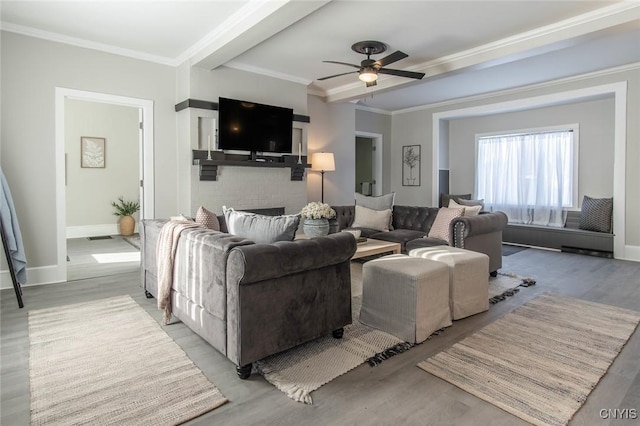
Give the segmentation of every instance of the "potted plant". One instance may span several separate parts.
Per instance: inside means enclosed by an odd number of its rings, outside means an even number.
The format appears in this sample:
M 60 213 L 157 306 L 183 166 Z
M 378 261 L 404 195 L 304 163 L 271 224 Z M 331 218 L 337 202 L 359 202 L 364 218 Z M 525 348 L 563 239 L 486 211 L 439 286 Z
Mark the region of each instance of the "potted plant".
M 328 204 L 319 202 L 310 202 L 302 209 L 300 213 L 303 220 L 303 230 L 306 236 L 312 238 L 329 234 L 329 219 L 335 218 L 336 212 Z
M 139 210 L 140 206 L 138 201 L 125 201 L 123 197 L 119 197 L 117 202 L 112 202 L 112 205 L 115 209 L 114 215 L 119 216 L 119 223 L 121 235 L 126 236 L 132 235 L 134 233 L 135 225 L 135 220 L 132 215 Z

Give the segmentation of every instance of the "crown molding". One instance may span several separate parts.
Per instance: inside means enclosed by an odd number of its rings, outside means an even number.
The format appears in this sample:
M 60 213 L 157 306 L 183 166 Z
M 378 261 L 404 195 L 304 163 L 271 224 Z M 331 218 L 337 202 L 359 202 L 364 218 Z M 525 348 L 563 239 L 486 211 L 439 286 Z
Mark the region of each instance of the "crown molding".
M 101 43 L 99 43 L 46 31 L 5 22 L 0 22 L 1 30 L 55 42 L 104 52 L 163 65 L 176 66 L 179 64 L 174 59 L 166 57 L 154 55 Z

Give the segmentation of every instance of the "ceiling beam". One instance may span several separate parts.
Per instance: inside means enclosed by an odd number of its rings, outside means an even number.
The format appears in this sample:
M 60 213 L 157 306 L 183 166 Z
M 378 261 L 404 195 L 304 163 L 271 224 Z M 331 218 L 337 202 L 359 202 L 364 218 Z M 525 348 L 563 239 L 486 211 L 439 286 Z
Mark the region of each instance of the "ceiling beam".
M 299 1 L 295 0 L 257 0 L 250 1 L 238 11 L 184 54 L 181 62 L 188 59 L 191 65 L 213 70 L 231 60 L 325 5 L 332 0 Z

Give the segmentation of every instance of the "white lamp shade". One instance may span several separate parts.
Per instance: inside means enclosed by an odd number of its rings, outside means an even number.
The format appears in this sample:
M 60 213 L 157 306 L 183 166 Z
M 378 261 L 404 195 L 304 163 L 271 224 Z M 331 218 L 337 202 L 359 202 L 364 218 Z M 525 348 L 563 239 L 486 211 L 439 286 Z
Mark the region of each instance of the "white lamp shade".
M 326 153 L 322 152 L 320 153 L 316 153 L 312 154 L 311 159 L 311 165 L 312 165 L 311 169 L 315 171 L 335 171 L 335 164 L 334 157 L 333 153 Z

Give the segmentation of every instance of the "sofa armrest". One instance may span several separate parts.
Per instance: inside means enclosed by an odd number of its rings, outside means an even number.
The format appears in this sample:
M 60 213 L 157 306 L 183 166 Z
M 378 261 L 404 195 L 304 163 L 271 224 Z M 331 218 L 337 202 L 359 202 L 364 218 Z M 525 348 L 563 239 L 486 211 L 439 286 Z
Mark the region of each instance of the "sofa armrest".
M 289 242 L 278 242 L 271 244 L 259 244 L 237 247 L 231 250 L 227 265 L 227 272 L 228 282 L 237 282 L 241 285 L 276 278 L 322 267 L 341 263 L 350 259 L 356 251 L 357 244 L 355 239 L 350 233 L 337 233 L 317 238 L 296 240 Z
M 455 218 L 451 223 L 451 230 L 453 239 L 456 247 L 461 246 L 458 244 L 463 242 L 465 238 L 493 232 L 501 231 L 506 227 L 508 220 L 506 214 L 500 211 L 486 213 L 475 216 L 466 216 Z

